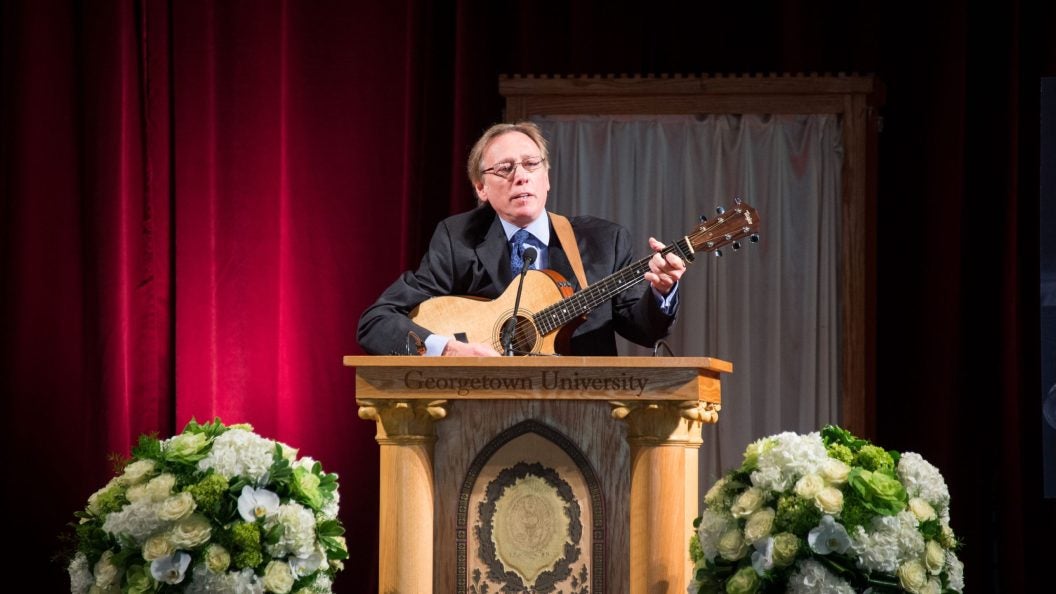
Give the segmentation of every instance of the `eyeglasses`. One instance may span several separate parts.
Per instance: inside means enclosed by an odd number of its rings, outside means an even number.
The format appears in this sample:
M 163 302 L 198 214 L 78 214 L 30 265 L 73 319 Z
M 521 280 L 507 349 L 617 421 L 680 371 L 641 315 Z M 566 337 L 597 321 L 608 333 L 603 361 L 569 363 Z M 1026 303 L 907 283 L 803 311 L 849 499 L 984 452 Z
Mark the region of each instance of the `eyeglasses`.
M 517 162 L 502 162 L 482 171 L 481 174 L 492 174 L 508 180 L 515 171 L 518 165 L 522 167 L 525 171 L 533 172 L 540 168 L 546 161 L 542 157 L 533 157 Z

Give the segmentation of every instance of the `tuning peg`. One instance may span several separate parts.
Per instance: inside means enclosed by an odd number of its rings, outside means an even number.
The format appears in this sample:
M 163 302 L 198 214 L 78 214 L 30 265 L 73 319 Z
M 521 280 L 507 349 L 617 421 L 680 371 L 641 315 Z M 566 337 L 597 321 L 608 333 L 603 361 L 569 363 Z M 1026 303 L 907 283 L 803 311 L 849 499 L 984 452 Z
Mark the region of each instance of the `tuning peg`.
M 714 251 L 715 256 L 717 257 L 721 257 L 723 254 L 721 250 L 718 249 Z
M 716 208 L 717 215 L 718 214 L 722 215 L 725 211 L 724 207 L 720 207 L 722 206 Z
M 732 246 L 735 251 L 740 249 L 741 247 L 741 243 L 740 245 L 739 241 L 734 241 L 732 244 Z
M 760 239 L 759 235 L 756 233 L 752 233 L 749 238 L 752 244 L 753 243 L 758 243 Z
M 708 219 L 707 219 L 706 215 L 701 214 L 699 218 L 700 218 L 700 222 L 707 222 Z
M 742 198 L 739 196 L 735 196 L 734 199 L 734 203 L 738 205 L 742 204 L 743 202 Z

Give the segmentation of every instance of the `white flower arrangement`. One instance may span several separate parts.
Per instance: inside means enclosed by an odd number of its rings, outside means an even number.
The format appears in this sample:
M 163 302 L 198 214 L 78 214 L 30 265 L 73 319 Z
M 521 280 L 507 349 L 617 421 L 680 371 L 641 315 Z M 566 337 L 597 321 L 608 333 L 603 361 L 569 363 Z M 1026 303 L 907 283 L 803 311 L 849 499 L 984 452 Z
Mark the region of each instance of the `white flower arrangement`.
M 179 435 L 163 441 L 151 436 L 141 436 L 129 463 L 107 485 L 89 497 L 87 507 L 74 515 L 77 549 L 68 567 L 72 594 L 144 594 L 150 592 L 276 594 L 330 594 L 333 580 L 348 555 L 343 526 L 337 516 L 339 504 L 337 475 L 324 473 L 319 463 L 307 457 L 298 459 L 296 449 L 255 434 L 248 424 L 224 426 L 219 419 L 202 425 L 192 420 Z
M 787 432 L 760 440 L 748 446 L 742 466 L 725 474 L 704 496 L 705 509 L 694 525 L 696 530 L 689 549 L 695 565 L 689 594 L 822 593 L 838 594 L 903 592 L 932 594 L 964 591 L 963 565 L 955 554 L 959 544 L 949 524 L 950 494 L 940 472 L 918 454 L 887 451 L 832 425 L 815 434 L 801 435 Z

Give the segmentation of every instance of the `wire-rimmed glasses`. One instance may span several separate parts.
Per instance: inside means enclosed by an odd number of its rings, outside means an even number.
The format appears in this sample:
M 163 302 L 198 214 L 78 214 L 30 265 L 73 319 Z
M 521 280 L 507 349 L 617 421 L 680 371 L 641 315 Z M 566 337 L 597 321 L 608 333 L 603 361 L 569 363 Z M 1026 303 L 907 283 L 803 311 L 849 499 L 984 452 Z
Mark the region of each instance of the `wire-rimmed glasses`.
M 481 174 L 492 174 L 505 179 L 509 179 L 514 173 L 517 167 L 520 166 L 526 171 L 531 172 L 538 170 L 546 161 L 541 157 L 533 157 L 514 162 L 510 161 L 501 162 L 483 170 Z

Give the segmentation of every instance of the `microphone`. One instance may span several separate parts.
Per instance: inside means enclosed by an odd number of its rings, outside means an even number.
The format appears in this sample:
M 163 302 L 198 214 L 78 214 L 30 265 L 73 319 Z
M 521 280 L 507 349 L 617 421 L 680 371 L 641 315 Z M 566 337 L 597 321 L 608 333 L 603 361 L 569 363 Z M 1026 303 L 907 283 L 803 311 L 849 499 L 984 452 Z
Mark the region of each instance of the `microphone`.
M 523 266 L 519 276 L 518 286 L 512 317 L 505 322 L 502 332 L 502 336 L 505 356 L 515 356 L 514 342 L 517 318 L 523 285 L 527 272 L 538 257 L 538 253 L 537 249 L 531 246 L 526 246 L 523 253 Z

